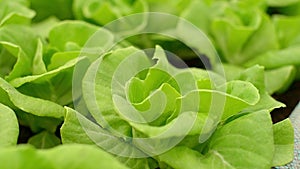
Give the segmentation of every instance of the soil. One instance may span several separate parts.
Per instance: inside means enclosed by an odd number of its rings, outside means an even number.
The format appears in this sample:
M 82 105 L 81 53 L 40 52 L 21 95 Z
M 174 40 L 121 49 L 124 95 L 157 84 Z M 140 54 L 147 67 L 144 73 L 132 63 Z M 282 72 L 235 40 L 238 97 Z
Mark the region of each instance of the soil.
M 299 102 L 300 100 L 300 81 L 296 81 L 290 86 L 289 90 L 282 94 L 277 94 L 273 95 L 274 98 L 279 101 L 280 101 L 287 105 L 286 106 L 285 108 L 281 108 L 273 110 L 271 113 L 272 119 L 274 124 L 275 123 L 281 121 L 289 116 Z

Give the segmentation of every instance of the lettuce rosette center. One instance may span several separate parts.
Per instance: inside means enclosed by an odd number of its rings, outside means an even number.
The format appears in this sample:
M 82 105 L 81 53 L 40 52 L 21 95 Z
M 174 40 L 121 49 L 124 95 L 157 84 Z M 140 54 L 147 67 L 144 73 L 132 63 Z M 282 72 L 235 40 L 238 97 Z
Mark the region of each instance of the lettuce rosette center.
M 154 68 L 150 68 L 143 71 L 136 76 L 130 79 L 126 85 L 126 94 L 127 100 L 129 100 L 131 104 L 142 115 L 146 122 L 153 126 L 160 126 L 165 125 L 176 112 L 176 100 L 180 95 L 180 90 L 176 81 L 171 75 L 159 69 Z

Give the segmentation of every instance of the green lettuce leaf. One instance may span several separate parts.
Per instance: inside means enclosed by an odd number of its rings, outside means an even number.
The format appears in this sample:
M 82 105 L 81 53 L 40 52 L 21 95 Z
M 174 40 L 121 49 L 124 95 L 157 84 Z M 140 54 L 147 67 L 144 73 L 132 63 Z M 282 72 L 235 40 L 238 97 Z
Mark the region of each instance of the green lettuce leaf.
M 35 134 L 43 131 L 47 131 L 50 133 L 55 133 L 57 129 L 58 126 L 62 123 L 62 119 L 55 118 L 51 117 L 47 117 L 39 116 L 24 112 L 25 111 L 18 110 L 16 107 L 16 111 L 15 111 L 18 118 L 19 124 L 23 126 L 26 126 L 30 128 L 33 134 Z
M 282 6 L 278 8 L 277 9 L 279 13 L 284 15 L 291 16 L 296 16 L 300 14 L 299 10 L 300 8 L 300 3 L 298 0 L 298 2 L 291 4 L 287 6 Z M 292 1 L 294 0 L 289 0 Z M 289 2 L 288 0 L 287 2 Z
M 267 69 L 278 68 L 283 66 L 294 65 L 299 66 L 300 64 L 300 50 L 299 45 L 295 45 L 297 46 L 293 46 L 281 50 L 269 51 L 258 56 L 256 58 L 252 59 L 245 63 L 245 66 L 250 66 L 258 64 L 265 67 Z
M 181 17 L 183 17 L 196 26 L 209 36 L 210 36 L 211 31 L 210 27 L 212 19 L 217 12 L 210 12 L 218 10 L 218 8 L 215 8 L 215 4 L 210 0 L 205 0 L 207 1 L 191 1 L 187 8 L 185 8 L 181 15 Z M 199 11 L 201 11 L 201 15 L 198 16 L 200 17 L 193 17 L 199 13 Z
M 264 71 L 265 84 L 265 88 L 269 95 L 276 93 L 282 93 L 287 90 L 296 77 L 296 70 L 295 66 L 291 65 L 290 66 L 286 66 L 267 70 Z M 238 66 L 227 64 L 223 64 L 223 66 L 227 80 L 231 80 L 238 79 L 240 75 L 247 68 L 245 68 Z
M 149 6 L 149 11 L 152 12 L 162 12 L 171 14 L 179 16 L 184 9 L 186 9 L 191 2 L 193 0 L 165 0 L 162 2 L 164 3 L 153 0 L 146 0 L 146 1 Z
M 84 58 L 76 58 L 69 61 L 65 64 L 55 69 L 42 74 L 36 75 L 27 76 L 18 78 L 16 78 L 9 83 L 16 88 L 22 93 L 27 95 L 52 101 L 57 103 L 61 105 L 66 105 L 70 104 L 73 100 L 72 95 L 72 86 L 73 70 L 75 66 L 79 62 L 84 61 Z
M 296 17 L 277 15 L 273 17 L 273 22 L 275 26 L 277 35 L 281 48 L 286 48 L 290 46 L 295 45 L 300 43 L 300 35 L 298 30 L 300 29 L 300 23 L 299 25 L 300 19 L 300 17 L 296 16 Z
M 274 151 L 272 124 L 270 116 L 268 111 L 261 111 L 249 114 L 240 117 L 219 127 L 208 142 L 207 149 L 204 155 L 197 151 L 184 147 L 176 147 L 165 153 L 159 156 L 160 160 L 175 168 L 181 169 L 198 168 L 232 168 L 262 168 L 269 169 L 271 166 L 271 162 L 273 157 Z M 260 128 L 256 127 L 260 124 Z
M 296 76 L 296 70 L 295 66 L 291 65 L 290 66 L 286 66 L 275 69 L 267 70 L 265 72 L 265 79 L 266 89 L 269 94 L 278 93 L 282 93 L 286 91 L 293 82 Z
M 216 41 L 216 45 L 220 50 L 221 54 L 224 56 L 226 61 L 233 64 L 239 64 L 243 63 L 259 54 L 263 53 L 270 50 L 279 48 L 278 47 L 276 36 L 275 29 L 269 17 L 258 9 L 249 9 L 245 7 L 244 8 L 240 7 L 236 9 L 231 6 L 224 9 L 223 16 L 213 18 L 211 26 L 212 34 Z M 267 36 L 268 38 L 261 39 L 262 36 Z
M 43 149 L 50 148 L 56 146 L 58 146 L 60 143 L 60 139 L 52 133 L 46 132 L 48 131 L 44 131 L 40 133 L 33 136 L 29 138 L 28 143 L 36 147 L 37 148 Z
M 16 62 L 17 58 L 14 56 L 7 50 L 3 47 L 1 45 L 0 50 L 0 59 L 1 57 L 0 62 L 0 77 L 3 78 L 6 76 L 12 71 L 13 67 Z
M 149 66 L 149 62 L 145 54 L 135 48 L 132 47 L 124 49 L 116 50 L 115 52 L 106 55 L 97 60 L 89 69 L 87 73 L 83 82 L 83 95 L 89 109 L 89 110 L 93 116 L 100 125 L 105 128 L 109 126 L 118 131 L 128 136 L 132 136 L 130 125 L 125 121 L 119 117 L 116 111 L 113 106 L 113 102 L 111 90 L 113 78 L 115 71 L 114 69 L 123 61 L 131 62 L 130 65 L 134 65 L 137 67 L 130 67 L 129 70 L 127 66 L 122 69 L 127 69 L 126 71 L 120 70 L 118 79 L 122 79 L 124 84 L 127 78 L 127 80 L 132 77 L 131 74 L 136 72 L 135 69 L 139 69 L 141 70 Z M 131 56 L 134 60 L 126 59 L 126 57 Z M 135 56 L 142 55 L 139 57 L 134 57 L 133 53 Z M 98 70 L 98 66 L 101 62 L 101 65 Z M 115 87 L 119 87 L 117 82 Z M 109 121 L 109 125 L 104 122 Z M 134 62 L 139 64 L 131 64 Z M 100 107 L 101 112 L 98 111 Z M 116 92 L 119 90 L 116 88 Z M 102 91 L 100 92 L 94 92 L 96 91 Z M 96 99 L 96 102 L 93 100 Z
M 292 161 L 293 160 L 294 144 L 294 132 L 293 127 L 290 120 L 288 119 L 286 119 L 282 121 L 273 125 L 274 139 L 275 148 L 275 152 L 272 163 L 272 166 L 280 166 L 288 163 Z
M 0 27 L 4 26 L 2 25 L 13 24 L 28 24 L 30 23 L 32 18 L 35 16 L 35 12 L 32 10 L 28 8 L 28 2 L 23 0 L 18 1 L 2 0 L 0 2 Z
M 0 149 L 0 157 L 1 167 L 4 169 L 30 169 L 34 168 L 55 169 L 72 168 L 76 169 L 85 168 L 89 168 L 93 169 L 100 168 L 129 169 L 118 161 L 112 156 L 104 151 L 94 146 L 86 145 L 74 144 L 72 145 L 64 145 L 56 147 L 52 149 L 44 150 L 38 150 L 32 147 L 33 146 L 23 145 L 16 147 L 8 148 L 4 149 Z M 74 159 L 78 159 L 75 162 Z M 13 159 L 14 163 L 11 162 Z
M 81 49 L 87 41 L 87 40 L 100 28 L 96 26 L 82 21 L 65 21 L 61 22 L 57 25 L 53 27 L 49 33 L 49 42 L 51 46 L 55 48 L 59 51 L 73 51 L 74 49 L 80 51 Z
M 59 20 L 55 17 L 50 17 L 42 21 L 37 23 L 33 23 L 32 25 L 32 29 L 40 36 L 44 39 L 46 40 L 51 29 L 59 23 Z
M 278 0 L 268 0 L 266 1 L 269 6 L 278 7 L 282 7 L 295 4 L 296 3 L 300 1 L 298 0 L 288 0 L 284 1 Z
M 266 89 L 265 83 L 265 79 L 264 68 L 261 66 L 256 65 L 254 66 L 249 68 L 240 73 L 237 79 L 250 82 L 259 90 L 260 98 L 259 102 L 257 104 L 246 109 L 244 110 L 247 111 L 256 111 L 266 109 L 270 111 L 271 111 L 276 108 L 284 107 L 285 105 L 282 103 L 277 101 L 269 95 Z
M 8 100 L 4 99 L 10 103 L 10 105 L 12 104 L 16 107 L 28 113 L 39 116 L 43 116 L 57 118 L 62 118 L 64 115 L 65 111 L 63 107 L 53 102 L 45 100 L 38 98 L 31 97 L 23 94 L 18 91 L 12 86 L 7 82 L 4 79 L 0 78 L 0 92 L 5 93 L 4 97 L 8 98 Z
M 82 56 L 86 56 L 93 61 L 102 54 L 106 52 L 114 46 L 114 35 L 110 32 L 104 28 L 100 28 L 96 26 L 83 21 L 63 21 L 56 25 L 50 30 L 49 35 L 49 43 L 48 50 L 51 54 L 52 49 L 54 52 L 48 58 L 51 63 L 47 66 L 49 70 L 56 68 L 63 65 L 68 61 L 77 57 Z M 64 30 L 68 30 L 67 32 Z
M 149 166 L 147 158 L 134 158 L 137 157 L 148 157 L 142 151 L 136 148 L 133 144 L 122 139 L 114 136 L 110 133 L 97 125 L 71 108 L 67 108 L 67 111 L 64 123 L 61 128 L 61 135 L 63 144 L 71 144 L 73 143 L 98 145 L 100 149 L 100 147 L 104 148 L 107 152 L 111 152 L 120 161 L 131 168 L 137 169 L 142 168 L 148 168 Z
M 54 16 L 62 20 L 65 19 L 71 19 L 73 18 L 72 7 L 72 0 L 59 0 L 45 1 L 33 0 L 29 0 L 31 8 L 35 11 L 36 11 L 36 15 L 33 19 L 34 22 L 39 22 L 49 17 Z
M 33 74 L 38 74 L 44 71 L 44 66 L 42 60 L 42 43 L 38 40 L 38 36 L 28 27 L 19 25 L 8 25 L 0 28 L 0 43 L 2 46 L 2 50 L 6 50 L 5 54 L 0 55 L 4 58 L 7 57 L 15 57 L 8 60 L 15 60 L 15 64 L 12 66 L 11 71 L 6 77 L 7 80 L 11 80 L 17 77 Z
M 8 107 L 0 103 L 0 133 L 2 136 L 1 140 L 0 141 L 0 147 L 15 145 L 17 144 L 17 141 L 19 133 L 19 127 L 18 123 L 17 118 L 14 111 Z
M 145 2 L 143 0 L 131 1 L 114 0 L 112 1 L 106 0 L 102 1 L 94 0 L 75 0 L 73 4 L 73 10 L 74 14 L 77 19 L 86 20 L 88 20 L 92 22 L 100 25 L 104 25 L 121 17 L 124 16 L 136 13 L 147 12 L 147 6 Z

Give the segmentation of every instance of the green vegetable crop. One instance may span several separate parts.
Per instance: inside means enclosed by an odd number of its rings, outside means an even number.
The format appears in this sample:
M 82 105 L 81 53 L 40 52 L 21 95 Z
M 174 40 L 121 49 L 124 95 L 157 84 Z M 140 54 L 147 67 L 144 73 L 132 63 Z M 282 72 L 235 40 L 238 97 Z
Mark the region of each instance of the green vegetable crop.
M 287 164 L 293 160 L 294 144 L 294 129 L 288 118 L 273 125 L 270 112 L 286 105 L 272 98 L 272 94 L 285 92 L 293 82 L 300 79 L 300 13 L 296 11 L 300 6 L 300 0 L 247 0 L 243 1 L 207 0 L 167 0 L 163 1 L 145 0 L 58 0 L 51 1 L 24 0 L 0 0 L 0 169 L 61 168 L 96 168 L 173 169 L 217 168 L 266 169 Z M 196 58 L 202 61 L 202 66 L 190 67 L 185 64 Z

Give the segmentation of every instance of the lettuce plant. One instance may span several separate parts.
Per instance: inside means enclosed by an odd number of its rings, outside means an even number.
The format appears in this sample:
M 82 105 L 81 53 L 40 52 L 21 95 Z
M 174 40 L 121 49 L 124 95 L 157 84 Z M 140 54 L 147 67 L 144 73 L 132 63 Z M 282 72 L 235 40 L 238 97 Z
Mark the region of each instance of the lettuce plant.
M 270 114 L 273 109 L 286 106 L 269 96 L 275 92 L 284 92 L 299 74 L 299 37 L 298 26 L 299 16 L 293 9 L 299 6 L 296 0 L 281 1 L 271 0 L 224 1 L 168 0 L 159 3 L 152 0 L 118 0 L 110 1 L 86 0 L 48 1 L 26 0 L 0 0 L 0 160 L 1 168 L 17 169 L 24 168 L 146 168 L 176 168 L 180 169 L 201 168 L 269 168 L 286 164 L 293 159 L 294 137 L 293 129 L 289 118 L 273 125 Z M 120 38 L 119 29 L 130 35 L 137 34 L 143 26 L 149 26 L 147 22 L 155 25 L 146 30 L 156 30 L 163 34 L 180 38 L 202 55 L 207 55 L 210 70 L 195 68 L 178 68 L 171 64 L 174 60 L 158 45 L 152 50 L 143 50 L 133 46 L 133 42 L 139 46 L 147 46 L 148 41 L 155 44 L 157 39 L 166 44 L 171 44 L 168 37 L 154 36 L 142 41 L 135 37 L 114 45 Z M 158 12 L 166 12 L 185 18 L 206 33 L 217 49 L 224 63 L 222 69 L 218 69 L 211 55 L 209 44 L 196 38 L 195 29 L 188 29 L 181 20 L 168 20 L 168 26 L 165 17 L 150 19 L 146 17 L 130 20 L 114 27 L 108 23 L 123 16 L 147 11 Z M 269 15 L 266 8 L 280 11 L 282 15 Z M 97 35 L 100 39 L 93 39 L 93 35 Z M 26 136 L 26 129 L 31 133 Z M 16 145 L 24 142 L 27 145 Z M 58 6 L 64 8 L 52 8 Z
M 268 168 L 288 162 L 291 158 L 273 158 L 293 151 L 293 134 L 291 124 L 289 120 L 273 125 L 268 111 L 282 105 L 269 97 L 264 88 L 264 73 L 262 67 L 254 67 L 244 72 L 235 80 L 227 82 L 217 74 L 194 68 L 180 69 L 176 68 L 169 63 L 163 50 L 157 46 L 152 61 L 148 59 L 147 55 L 138 49 L 132 48 L 119 49 L 105 55 L 93 62 L 87 71 L 83 80 L 82 93 L 88 110 L 92 117 L 85 117 L 72 109 L 68 109 L 64 124 L 61 129 L 63 143 L 74 143 L 95 144 L 116 156 L 131 168 L 150 168 L 154 166 L 162 168 L 194 168 L 200 166 L 207 168 L 237 168 L 241 167 L 258 168 Z M 291 137 L 288 142 L 278 140 L 277 130 L 281 130 Z M 280 143 L 285 144 L 289 149 L 281 149 Z M 83 110 L 79 105 L 78 109 Z M 237 158 L 238 153 L 241 158 Z
M 74 14 L 77 19 L 86 20 L 100 25 L 104 25 L 123 16 L 124 16 L 136 13 L 146 12 L 148 11 L 147 6 L 143 0 L 138 0 L 134 1 L 126 0 L 125 1 L 119 0 L 106 0 L 102 1 L 94 0 L 74 0 L 73 4 L 73 8 Z
M 275 72 L 281 76 L 287 77 L 283 80 L 275 77 L 269 77 L 265 79 L 268 90 L 270 94 L 284 92 L 294 80 L 299 78 L 299 66 L 300 58 L 298 54 L 299 46 L 299 31 L 296 31 L 299 25 L 298 19 L 298 15 L 290 16 L 291 14 L 280 12 L 270 16 L 267 10 L 275 8 L 274 11 L 281 11 L 281 9 L 290 7 L 298 3 L 297 1 L 249 1 L 212 1 L 192 1 L 190 5 L 186 10 L 182 12 L 181 16 L 187 19 L 209 35 L 210 39 L 213 41 L 225 65 L 225 72 L 229 74 L 235 71 L 242 70 L 251 66 L 258 64 L 266 68 L 266 74 L 271 74 L 267 72 Z M 202 11 L 200 17 L 194 17 L 200 11 Z M 275 84 L 275 88 L 269 84 Z

